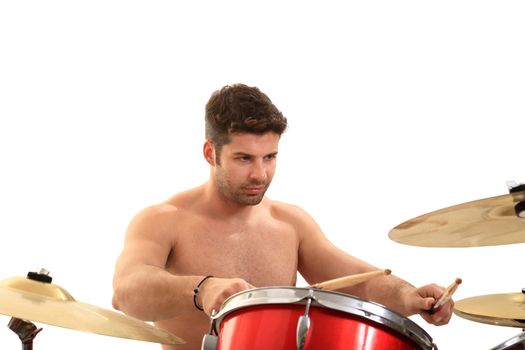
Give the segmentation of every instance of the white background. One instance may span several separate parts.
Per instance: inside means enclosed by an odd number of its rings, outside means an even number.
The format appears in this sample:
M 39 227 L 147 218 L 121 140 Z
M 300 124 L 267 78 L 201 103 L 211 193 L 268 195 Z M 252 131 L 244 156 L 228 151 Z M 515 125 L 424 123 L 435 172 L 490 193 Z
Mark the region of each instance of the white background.
M 202 157 L 204 105 L 213 90 L 238 81 L 260 87 L 288 117 L 290 126 L 281 143 L 278 170 L 268 197 L 298 204 L 311 213 L 332 241 L 345 250 L 420 285 L 432 282 L 447 286 L 458 276 L 464 280 L 454 297 L 458 299 L 485 294 L 519 292 L 525 285 L 523 274 L 523 245 L 445 249 L 413 247 L 389 241 L 388 232 L 402 221 L 448 206 L 507 193 L 506 180 L 525 181 L 522 155 L 525 106 L 525 4 L 521 1 L 279 1 L 192 1 L 2 1 L 0 12 L 0 280 L 44 267 L 50 270 L 54 282 L 69 291 L 77 300 L 111 309 L 113 264 L 120 250 L 127 223 L 139 209 L 206 181 L 209 169 Z M 440 349 L 489 349 L 520 333 L 521 329 L 482 324 L 455 316 L 448 326 L 436 327 L 411 317 L 431 335 Z M 35 340 L 35 349 L 161 349 L 158 344 L 97 335 L 39 324 L 44 329 Z M 19 349 L 19 338 L 6 327 L 10 317 L 0 316 L 0 349 Z

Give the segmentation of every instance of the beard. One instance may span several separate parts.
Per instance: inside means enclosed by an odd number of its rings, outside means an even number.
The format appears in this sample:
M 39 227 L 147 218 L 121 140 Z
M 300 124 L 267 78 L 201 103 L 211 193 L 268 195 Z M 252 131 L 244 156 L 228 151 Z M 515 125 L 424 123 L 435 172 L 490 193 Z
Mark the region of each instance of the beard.
M 215 176 L 219 191 L 223 197 L 240 205 L 251 206 L 259 204 L 262 200 L 271 182 L 271 181 L 266 182 L 254 181 L 238 185 L 234 185 L 229 177 L 225 173 L 220 166 L 217 166 Z M 252 186 L 265 186 L 256 194 L 247 194 L 243 192 L 244 189 Z

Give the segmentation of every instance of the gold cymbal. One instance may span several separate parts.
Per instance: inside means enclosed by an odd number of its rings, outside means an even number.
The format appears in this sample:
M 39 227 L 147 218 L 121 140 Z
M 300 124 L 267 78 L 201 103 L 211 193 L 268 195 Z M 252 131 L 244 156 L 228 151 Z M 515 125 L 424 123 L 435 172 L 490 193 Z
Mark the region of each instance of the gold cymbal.
M 121 313 L 101 308 L 88 304 L 76 301 L 66 290 L 55 284 L 37 281 L 21 277 L 13 277 L 0 282 L 0 313 L 20 319 L 38 322 L 71 329 L 116 337 L 139 340 L 171 345 L 184 344 L 183 340 L 172 334 L 140 320 L 125 315 Z
M 397 242 L 409 245 L 428 247 L 462 247 L 489 246 L 520 243 L 525 243 L 525 218 L 516 215 L 515 204 L 525 201 L 525 192 L 521 191 L 516 193 L 478 200 L 442 209 L 422 215 L 402 223 L 392 229 L 389 233 L 389 238 Z
M 463 299 L 455 302 L 455 308 L 454 313 L 463 318 L 474 321 L 488 324 L 513 327 L 525 328 L 525 293 L 510 293 L 508 294 L 496 294 L 479 296 Z

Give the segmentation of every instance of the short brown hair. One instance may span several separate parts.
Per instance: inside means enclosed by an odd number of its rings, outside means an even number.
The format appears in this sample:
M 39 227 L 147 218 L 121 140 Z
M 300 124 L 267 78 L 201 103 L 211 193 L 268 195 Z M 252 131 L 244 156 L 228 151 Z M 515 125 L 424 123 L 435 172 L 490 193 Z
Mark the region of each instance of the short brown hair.
M 216 148 L 216 152 L 220 153 L 222 146 L 230 142 L 230 135 L 233 133 L 246 133 L 263 134 L 267 132 L 274 132 L 280 136 L 287 128 L 287 120 L 267 96 L 256 87 L 252 87 L 242 84 L 226 85 L 221 89 L 213 93 L 206 105 L 205 110 L 205 136 L 212 141 Z

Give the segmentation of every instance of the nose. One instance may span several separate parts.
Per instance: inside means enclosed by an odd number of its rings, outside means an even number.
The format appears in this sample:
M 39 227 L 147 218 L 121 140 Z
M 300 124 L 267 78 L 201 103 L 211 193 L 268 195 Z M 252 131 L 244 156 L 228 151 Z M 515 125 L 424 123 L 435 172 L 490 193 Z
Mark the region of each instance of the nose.
M 254 161 L 250 172 L 250 179 L 260 182 L 267 180 L 268 174 L 266 166 L 262 160 L 256 160 L 258 161 Z

